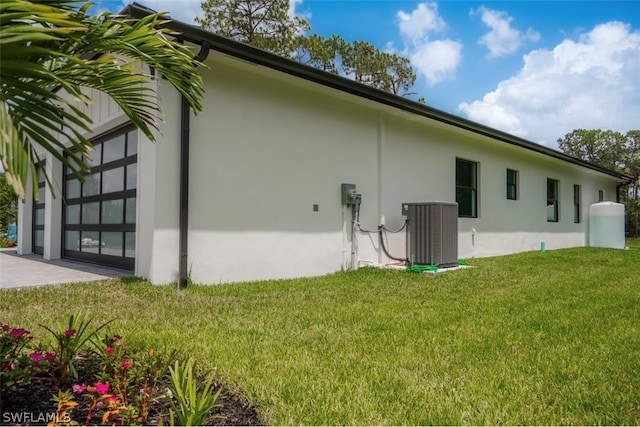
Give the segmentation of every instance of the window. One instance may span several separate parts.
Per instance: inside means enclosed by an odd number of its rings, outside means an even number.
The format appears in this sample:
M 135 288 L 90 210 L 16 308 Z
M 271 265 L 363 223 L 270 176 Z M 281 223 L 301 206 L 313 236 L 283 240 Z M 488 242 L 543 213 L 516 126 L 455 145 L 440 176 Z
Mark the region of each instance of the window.
M 558 180 L 547 178 L 547 222 L 558 222 L 559 217 L 558 194 Z
M 507 180 L 506 195 L 507 199 L 512 200 L 518 200 L 518 171 L 509 169 L 507 169 Z
M 603 202 L 604 200 L 604 191 L 602 190 L 598 190 L 598 202 Z
M 477 218 L 477 163 L 470 161 L 456 158 L 456 200 L 459 210 L 459 217 L 466 217 Z
M 581 186 L 579 185 L 574 185 L 574 223 L 580 223 L 581 221 Z
M 44 252 L 45 217 L 45 193 L 46 189 L 45 166 L 45 162 L 43 161 L 36 165 L 36 176 L 38 183 L 38 190 L 39 196 L 37 200 L 34 200 L 33 207 L 33 218 L 32 251 L 33 253 L 42 255 Z
M 84 182 L 80 182 L 69 170 L 65 170 L 65 182 L 64 237 L 63 253 L 65 257 L 133 269 L 135 262 L 135 252 L 137 177 L 137 132 L 132 126 L 116 131 L 93 142 L 95 149 L 85 160 L 91 165 L 91 170 L 83 174 Z

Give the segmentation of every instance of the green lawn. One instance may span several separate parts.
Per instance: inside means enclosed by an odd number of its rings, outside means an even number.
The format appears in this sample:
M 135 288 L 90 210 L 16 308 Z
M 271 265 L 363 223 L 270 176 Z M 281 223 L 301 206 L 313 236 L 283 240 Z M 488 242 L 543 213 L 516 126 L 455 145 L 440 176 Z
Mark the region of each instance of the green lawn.
M 193 286 L 181 294 L 171 287 L 154 287 L 143 281 L 117 280 L 0 293 L 0 322 L 30 328 L 38 335 L 45 335 L 38 324 L 65 320 L 70 314 L 85 310 L 101 321 L 116 318 L 113 330 L 132 340 L 156 347 L 177 346 L 219 375 L 260 408 L 264 420 L 270 424 L 340 425 L 417 424 L 640 424 L 640 242 L 634 240 L 627 251 L 585 248 L 529 253 L 467 261 L 475 267 L 432 277 L 419 273 L 365 269 L 310 279 L 271 281 L 225 286 Z
M 632 249 L 636 249 L 640 250 L 640 239 L 635 239 L 631 240 L 627 240 L 626 243 L 627 246 Z

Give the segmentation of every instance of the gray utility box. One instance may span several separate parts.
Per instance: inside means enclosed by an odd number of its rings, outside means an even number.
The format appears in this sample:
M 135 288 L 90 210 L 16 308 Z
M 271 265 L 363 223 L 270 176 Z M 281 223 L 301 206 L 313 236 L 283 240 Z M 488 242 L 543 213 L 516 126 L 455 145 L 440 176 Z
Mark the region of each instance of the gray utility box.
M 412 264 L 425 265 L 438 265 L 442 268 L 458 266 L 458 204 L 449 202 L 424 202 L 420 203 L 402 203 L 402 215 L 408 222 L 406 234 L 409 252 L 408 257 Z

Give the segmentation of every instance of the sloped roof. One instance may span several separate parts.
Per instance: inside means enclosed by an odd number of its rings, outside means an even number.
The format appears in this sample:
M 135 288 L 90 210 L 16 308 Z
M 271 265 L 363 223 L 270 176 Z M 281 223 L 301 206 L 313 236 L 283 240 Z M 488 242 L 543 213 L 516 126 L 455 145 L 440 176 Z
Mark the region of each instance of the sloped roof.
M 210 49 L 253 63 L 266 67 L 328 87 L 421 116 L 503 142 L 609 175 L 618 179 L 620 183 L 627 184 L 634 180 L 631 176 L 611 170 L 513 135 L 434 108 L 388 92 L 382 91 L 335 74 L 327 72 L 218 35 L 196 26 L 172 19 L 166 26 L 179 33 L 184 41 L 199 45 L 208 42 Z M 135 2 L 124 8 L 121 14 L 136 18 L 142 18 L 156 11 Z

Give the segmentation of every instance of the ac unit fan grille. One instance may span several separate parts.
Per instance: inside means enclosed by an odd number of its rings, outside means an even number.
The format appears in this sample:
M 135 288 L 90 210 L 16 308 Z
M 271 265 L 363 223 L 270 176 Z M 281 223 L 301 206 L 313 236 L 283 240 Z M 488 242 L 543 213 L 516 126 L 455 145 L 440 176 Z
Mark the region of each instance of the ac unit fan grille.
M 423 203 L 403 203 L 403 213 L 408 221 L 407 235 L 409 252 L 409 258 L 412 264 L 425 265 L 438 265 L 444 268 L 458 265 L 458 203 L 440 202 L 425 202 Z

